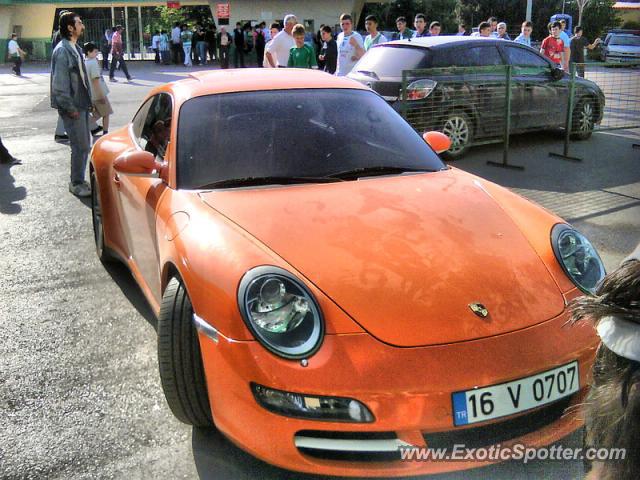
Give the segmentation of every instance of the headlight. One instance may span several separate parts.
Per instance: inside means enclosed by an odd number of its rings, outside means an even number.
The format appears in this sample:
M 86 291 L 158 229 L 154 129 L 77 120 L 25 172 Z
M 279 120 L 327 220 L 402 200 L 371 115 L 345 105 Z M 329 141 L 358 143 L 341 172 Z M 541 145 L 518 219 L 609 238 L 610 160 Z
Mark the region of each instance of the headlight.
M 270 351 L 284 358 L 293 359 L 305 358 L 315 353 L 321 344 L 324 334 L 324 323 L 320 309 L 311 293 L 307 289 L 295 276 L 283 269 L 271 266 L 261 266 L 251 270 L 244 275 L 238 288 L 238 303 L 243 319 L 258 341 Z
M 595 249 L 585 236 L 565 224 L 556 224 L 552 230 L 552 246 L 557 259 L 563 268 L 565 272 L 580 289 L 586 293 L 593 294 L 606 273 L 603 263 Z

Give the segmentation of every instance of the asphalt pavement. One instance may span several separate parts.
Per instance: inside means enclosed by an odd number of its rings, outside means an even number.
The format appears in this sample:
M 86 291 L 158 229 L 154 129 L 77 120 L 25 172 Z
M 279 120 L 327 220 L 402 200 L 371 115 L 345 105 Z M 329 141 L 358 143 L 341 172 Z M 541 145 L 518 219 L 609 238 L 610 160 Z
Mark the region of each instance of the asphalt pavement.
M 9 75 L 9 68 L 0 66 L 0 136 L 12 154 L 24 161 L 22 166 L 0 167 L 0 414 L 0 479 L 36 478 L 93 479 L 121 478 L 284 479 L 318 478 L 284 471 L 267 465 L 240 450 L 214 431 L 191 429 L 173 418 L 162 396 L 156 357 L 156 321 L 125 266 L 104 267 L 95 256 L 89 205 L 68 193 L 69 146 L 53 142 L 57 113 L 49 107 L 49 78 L 47 65 L 26 65 L 24 79 Z M 566 218 L 593 241 L 610 271 L 640 242 L 640 150 L 631 147 L 640 141 L 639 130 L 596 133 L 589 141 L 572 144 L 572 155 L 584 158 L 580 164 L 548 157 L 549 151 L 562 151 L 562 134 L 550 132 L 512 137 L 510 162 L 525 166 L 524 172 L 487 166 L 486 160 L 501 160 L 501 145 L 477 147 L 455 165 L 512 189 Z M 183 78 L 189 73 L 182 67 L 155 68 L 153 64 L 129 63 L 134 82 L 109 84 L 114 111 L 112 129 L 129 122 L 146 93 L 155 85 Z M 467 473 L 436 477 L 449 479 L 500 478 L 580 478 L 583 473 L 581 462 L 508 463 Z M 566 446 L 580 446 L 579 432 L 558 442 Z

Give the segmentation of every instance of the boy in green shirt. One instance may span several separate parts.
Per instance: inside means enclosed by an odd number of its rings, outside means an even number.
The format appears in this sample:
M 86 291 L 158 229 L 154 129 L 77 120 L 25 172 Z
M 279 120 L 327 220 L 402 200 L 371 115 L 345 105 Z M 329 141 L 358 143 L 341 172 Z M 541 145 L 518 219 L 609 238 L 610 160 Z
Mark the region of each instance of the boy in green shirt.
M 302 68 L 317 68 L 317 65 L 314 48 L 304 43 L 305 29 L 301 23 L 294 26 L 292 32 L 295 42 L 295 47 L 291 47 L 287 67 Z

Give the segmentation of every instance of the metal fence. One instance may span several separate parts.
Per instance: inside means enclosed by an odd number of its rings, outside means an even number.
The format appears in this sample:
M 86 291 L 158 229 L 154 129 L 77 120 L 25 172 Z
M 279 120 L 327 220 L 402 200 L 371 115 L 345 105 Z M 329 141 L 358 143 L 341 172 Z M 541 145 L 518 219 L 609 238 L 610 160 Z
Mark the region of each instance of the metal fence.
M 616 130 L 623 130 L 640 128 L 640 63 L 629 63 L 625 65 L 620 65 L 608 63 L 586 63 L 582 64 L 572 64 L 569 74 L 569 90 L 563 150 L 562 154 L 551 152 L 551 156 L 569 160 L 580 161 L 581 159 L 570 155 L 571 140 L 582 140 L 588 138 L 592 132 Z M 593 97 L 589 98 L 579 94 L 576 88 L 583 78 L 596 84 L 602 94 L 602 103 Z
M 571 141 L 588 139 L 592 133 L 603 130 L 640 128 L 640 74 L 637 63 L 611 69 L 611 64 L 573 64 L 571 74 L 565 75 L 546 66 L 503 65 L 484 67 L 453 67 L 403 71 L 399 109 L 404 118 L 420 133 L 430 130 L 442 131 L 450 137 L 453 145 L 446 155 L 450 160 L 462 156 L 470 147 L 503 141 L 502 161 L 487 163 L 512 168 L 523 168 L 509 163 L 509 140 L 511 134 L 545 130 L 563 129 L 565 133 L 563 154 L 552 154 L 563 158 L 576 159 L 568 155 Z

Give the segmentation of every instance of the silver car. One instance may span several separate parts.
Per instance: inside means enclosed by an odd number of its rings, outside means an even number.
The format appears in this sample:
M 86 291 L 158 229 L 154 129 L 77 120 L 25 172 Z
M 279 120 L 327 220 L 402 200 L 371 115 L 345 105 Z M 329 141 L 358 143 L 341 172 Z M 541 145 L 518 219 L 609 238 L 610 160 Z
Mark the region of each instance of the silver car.
M 629 33 L 609 33 L 604 42 L 602 50 L 602 60 L 608 63 L 631 63 L 640 62 L 640 35 Z

